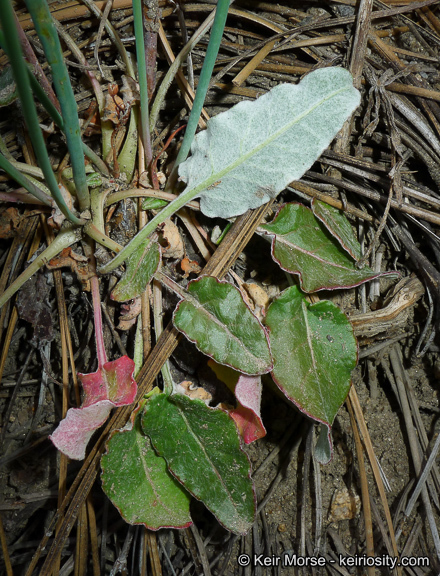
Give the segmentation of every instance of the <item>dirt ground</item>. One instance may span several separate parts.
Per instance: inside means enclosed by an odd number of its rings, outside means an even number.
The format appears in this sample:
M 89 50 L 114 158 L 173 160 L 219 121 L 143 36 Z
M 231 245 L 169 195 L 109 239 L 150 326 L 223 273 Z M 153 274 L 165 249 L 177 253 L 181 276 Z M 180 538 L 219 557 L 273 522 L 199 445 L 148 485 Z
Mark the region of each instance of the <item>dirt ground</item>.
M 258 507 L 257 520 L 249 533 L 239 538 L 225 530 L 200 502 L 192 501 L 193 526 L 185 530 L 163 529 L 155 533 L 125 523 L 103 492 L 98 476 L 87 499 L 88 516 L 71 526 L 63 546 L 56 574 L 74 574 L 254 575 L 279 574 L 434 575 L 440 573 L 440 481 L 438 453 L 416 500 L 410 501 L 440 433 L 438 315 L 440 275 L 440 176 L 440 76 L 439 72 L 440 2 L 413 8 L 405 2 L 374 3 L 374 10 L 400 10 L 367 22 L 372 36 L 360 55 L 353 46 L 356 20 L 369 3 L 284 0 L 280 3 L 240 0 L 234 1 L 214 73 L 224 72 L 206 98 L 206 111 L 211 117 L 245 98 L 252 99 L 281 82 L 296 82 L 308 70 L 330 64 L 356 67 L 356 56 L 363 64 L 362 103 L 342 149 L 335 143 L 301 180 L 302 186 L 291 186 L 278 197 L 267 220 L 284 201 L 310 204 L 312 191 L 319 197 L 340 203 L 366 251 L 372 245 L 369 264 L 379 271 L 398 270 L 400 277 L 382 279 L 373 286 L 317 294 L 341 307 L 353 324 L 359 344 L 359 363 L 352 375 L 352 392 L 336 417 L 332 430 L 333 456 L 330 464 L 320 465 L 314 456 L 319 427 L 279 395 L 269 375 L 263 377 L 262 417 L 268 435 L 244 448 L 252 464 Z M 3 309 L 0 403 L 2 449 L 0 463 L 1 574 L 25 575 L 44 535 L 49 538 L 32 573 L 39 574 L 53 542 L 51 523 L 60 504 L 60 456 L 48 438 L 62 418 L 63 348 L 54 272 L 44 267 L 17 296 L 18 319 L 11 304 Z M 97 369 L 91 300 L 74 271 L 63 268 L 61 273 L 76 371 L 86 373 Z M 272 298 L 289 285 L 285 274 L 271 261 L 269 244 L 256 234 L 236 259 L 226 279 L 257 283 Z M 45 246 L 39 211 L 21 204 L 12 218 L 2 203 L 0 259 L 3 268 L 13 250 L 21 267 L 28 249 L 23 221 Z M 230 400 L 193 344 L 183 340 L 169 360 L 175 381 L 190 380 L 222 401 Z M 182 48 L 182 16 L 191 37 L 215 2 L 160 2 L 162 24 L 175 54 Z M 122 307 L 109 299 L 112 279 L 104 278 L 100 292 L 109 317 L 104 319 L 104 335 L 109 358 L 117 357 L 122 349 L 133 356 L 136 326 L 118 331 Z M 282 47 L 273 46 L 240 85 L 232 82 L 256 52 L 250 53 L 225 72 L 226 63 L 280 31 L 294 31 L 297 26 L 306 26 Z M 22 119 L 19 104 L 0 109 L 0 131 L 11 155 L 24 162 Z M 136 231 L 136 199 L 120 202 L 108 221 L 108 235 L 124 245 Z M 187 113 L 181 89 L 172 84 L 160 114 L 158 130 L 173 130 L 186 122 Z M 100 54 L 105 89 L 112 80 L 120 85 L 123 66 L 112 43 L 104 33 Z M 62 21 L 77 45 L 96 34 L 100 22 L 86 14 Z M 93 95 L 80 67 L 69 67 L 82 117 L 87 118 Z M 122 39 L 134 36 L 129 2 L 109 14 Z M 204 260 L 181 220 L 175 219 L 188 259 L 203 266 Z M 376 237 L 390 188 L 404 197 L 394 200 L 384 230 Z M 166 271 L 180 282 L 186 282 L 179 257 L 166 260 Z M 48 136 L 55 164 L 64 156 L 63 142 L 57 133 Z M 68 490 L 81 470 L 82 462 L 70 461 L 64 472 Z M 407 116 L 387 93 L 413 103 L 420 119 Z M 194 75 L 198 77 L 206 48 L 205 40 L 193 50 Z M 176 138 L 157 164 L 166 174 L 175 155 Z M 177 300 L 163 292 L 163 320 L 166 327 Z M 226 223 L 196 215 L 207 236 Z M 158 85 L 168 67 L 160 41 L 157 63 Z M 1 172 L 0 193 L 16 188 Z M 368 567 L 361 563 L 372 553 L 384 564 Z M 96 72 L 93 45 L 82 49 Z M 398 551 L 403 565 L 392 571 L 389 563 Z M 88 139 L 99 149 L 99 127 Z M 0 277 L 2 291 L 11 279 Z M 420 116 L 432 132 L 422 131 Z M 25 14 L 24 6 L 17 2 L 18 15 Z M 402 239 L 395 226 L 410 234 Z M 117 181 L 120 191 L 130 184 Z M 370 113 L 370 126 L 361 124 Z M 69 401 L 76 402 L 72 388 Z

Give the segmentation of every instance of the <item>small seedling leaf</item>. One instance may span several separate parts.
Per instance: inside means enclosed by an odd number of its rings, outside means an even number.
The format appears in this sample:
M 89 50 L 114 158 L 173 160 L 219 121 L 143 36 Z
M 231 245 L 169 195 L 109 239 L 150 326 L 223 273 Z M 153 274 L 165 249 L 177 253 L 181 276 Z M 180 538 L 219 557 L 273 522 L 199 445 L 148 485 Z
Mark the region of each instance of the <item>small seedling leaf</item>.
M 298 274 L 302 290 L 309 293 L 325 289 L 348 288 L 359 285 L 382 275 L 374 272 L 369 268 L 358 269 L 346 250 L 342 248 L 339 242 L 315 216 L 309 208 L 297 203 L 290 203 L 281 207 L 273 221 L 269 224 L 263 225 L 262 228 L 274 237 L 272 241 L 272 255 L 275 261 L 285 270 L 293 274 Z
M 175 311 L 173 318 L 176 328 L 185 334 L 190 341 L 194 342 L 200 351 L 215 359 L 218 363 L 230 366 L 242 372 L 250 375 L 268 373 L 271 369 L 272 363 L 266 331 L 244 302 L 238 289 L 226 282 L 222 282 L 212 277 L 203 277 L 189 283 L 186 298 L 180 302 Z
M 353 86 L 351 74 L 346 70 L 337 66 L 317 70 L 309 74 L 298 84 L 280 84 L 254 102 L 247 101 L 239 103 L 230 110 L 214 117 L 208 123 L 207 129 L 196 136 L 191 147 L 191 157 L 179 166 L 179 176 L 187 185 L 186 194 L 193 190 L 193 197 L 201 197 L 201 210 L 206 216 L 226 218 L 242 214 L 249 209 L 258 207 L 275 197 L 292 181 L 299 179 L 327 147 L 341 128 L 344 122 L 359 104 L 360 94 Z
M 168 471 L 165 460 L 156 454 L 151 445 L 150 439 L 142 432 L 139 419 L 133 414 L 129 423 L 124 429 L 115 431 L 107 443 L 107 451 L 101 459 L 103 489 L 125 520 L 131 524 L 144 524 L 149 530 L 157 530 L 164 527 L 181 528 L 188 527 L 191 523 L 191 518 L 189 512 L 190 496 Z
M 266 323 L 270 330 L 271 347 L 274 360 L 273 379 L 285 396 L 310 417 L 323 423 L 330 429 L 335 416 L 347 396 L 350 386 L 350 377 L 357 360 L 357 345 L 351 324 L 341 310 L 329 301 L 321 301 L 312 305 L 308 303 L 298 287 L 292 286 L 284 291 L 269 306 L 266 318 Z
M 160 246 L 155 242 L 151 240 L 142 245 L 127 259 L 126 264 L 127 268 L 125 273 L 111 294 L 111 298 L 119 302 L 124 302 L 135 298 L 141 295 L 145 290 L 158 268 L 160 261 Z
M 142 429 L 150 438 L 157 453 L 165 459 L 171 472 L 188 491 L 205 504 L 223 526 L 234 533 L 243 534 L 251 527 L 255 517 L 255 496 L 250 475 L 251 470 L 249 460 L 240 447 L 240 442 L 234 422 L 224 411 L 207 407 L 204 402 L 178 394 L 171 396 L 162 394 L 153 397 L 147 402 L 142 419 Z
M 218 364 L 211 359 L 208 364 L 219 380 L 223 381 L 234 394 L 238 402 L 238 406 L 228 410 L 230 416 L 234 419 L 241 436 L 247 445 L 265 436 L 266 430 L 262 422 L 260 409 L 261 405 L 262 385 L 260 376 L 250 376 L 244 375 L 226 366 Z

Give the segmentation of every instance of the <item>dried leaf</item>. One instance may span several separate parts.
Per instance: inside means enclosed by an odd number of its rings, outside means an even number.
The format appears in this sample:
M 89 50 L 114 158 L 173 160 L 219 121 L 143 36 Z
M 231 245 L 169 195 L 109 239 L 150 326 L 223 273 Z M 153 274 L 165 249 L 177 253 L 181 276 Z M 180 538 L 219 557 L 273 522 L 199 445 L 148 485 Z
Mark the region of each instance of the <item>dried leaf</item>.
M 160 242 L 163 248 L 163 257 L 166 258 L 176 259 L 180 260 L 184 257 L 185 253 L 183 240 L 177 226 L 168 218 L 164 223 L 160 234 L 161 242 Z
M 21 220 L 20 214 L 17 208 L 13 207 L 5 208 L 7 207 L 2 207 L 0 211 L 0 238 L 5 239 L 10 238 L 14 236 L 19 225 Z
M 32 340 L 34 344 L 39 345 L 45 342 L 52 341 L 54 337 L 53 324 L 51 313 L 48 303 L 50 288 L 44 275 L 41 271 L 31 277 L 23 286 L 18 294 L 17 301 L 17 308 L 19 316 L 23 319 L 32 324 L 34 331 Z

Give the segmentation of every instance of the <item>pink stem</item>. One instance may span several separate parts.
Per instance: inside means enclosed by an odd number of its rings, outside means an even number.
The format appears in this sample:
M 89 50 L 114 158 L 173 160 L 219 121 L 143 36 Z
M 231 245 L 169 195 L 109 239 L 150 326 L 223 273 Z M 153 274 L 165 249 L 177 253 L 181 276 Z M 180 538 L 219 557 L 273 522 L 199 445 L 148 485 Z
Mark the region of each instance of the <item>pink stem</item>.
M 100 298 L 98 277 L 94 275 L 90 278 L 93 305 L 94 317 L 95 337 L 98 362 L 98 369 L 103 367 L 103 366 L 107 361 L 103 335 L 102 315 L 101 308 L 101 302 Z

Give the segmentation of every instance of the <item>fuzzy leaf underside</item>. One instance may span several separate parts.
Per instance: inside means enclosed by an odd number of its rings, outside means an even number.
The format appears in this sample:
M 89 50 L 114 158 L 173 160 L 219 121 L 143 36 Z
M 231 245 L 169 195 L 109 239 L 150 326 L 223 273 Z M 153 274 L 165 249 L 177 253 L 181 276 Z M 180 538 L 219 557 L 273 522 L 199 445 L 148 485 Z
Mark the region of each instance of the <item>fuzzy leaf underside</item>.
M 123 276 L 111 294 L 111 298 L 119 302 L 124 302 L 135 298 L 141 295 L 145 290 L 159 266 L 161 254 L 159 245 L 155 242 L 151 240 L 145 244 L 143 244 L 126 260 L 126 270 Z
M 190 496 L 168 471 L 165 460 L 156 454 L 151 445 L 150 439 L 142 433 L 138 418 L 125 429 L 114 432 L 107 443 L 107 452 L 103 455 L 101 460 L 103 488 L 105 492 L 127 522 L 131 524 L 144 524 L 149 530 L 157 530 L 164 527 L 183 528 L 188 527 L 191 523 L 191 518 L 189 512 Z
M 187 298 L 179 303 L 173 315 L 174 324 L 178 330 L 184 333 L 188 339 L 195 343 L 198 349 L 218 362 L 232 367 L 242 372 L 250 375 L 267 373 L 271 370 L 272 364 L 267 335 L 262 325 L 245 304 L 239 291 L 229 283 L 219 281 L 213 277 L 202 277 L 189 283 L 187 290 L 188 294 Z
M 329 301 L 321 301 L 312 305 L 308 303 L 298 287 L 292 286 L 284 291 L 269 306 L 266 318 L 266 323 L 270 330 L 271 347 L 274 360 L 273 379 L 284 394 L 303 412 L 312 418 L 326 424 L 329 429 L 337 412 L 347 396 L 350 386 L 350 378 L 357 361 L 357 345 L 351 324 L 341 310 Z
M 157 453 L 165 459 L 171 472 L 187 490 L 203 503 L 216 517 L 221 524 L 234 533 L 243 534 L 251 527 L 255 516 L 255 497 L 250 476 L 250 462 L 241 448 L 235 424 L 225 411 L 207 407 L 201 400 L 193 400 L 183 395 L 166 396 L 164 393 L 151 398 L 146 405 L 142 419 L 142 429 L 150 438 Z
M 346 250 L 342 248 L 339 242 L 315 216 L 309 208 L 297 203 L 290 203 L 281 207 L 272 222 L 260 227 L 273 236 L 272 243 L 272 255 L 275 261 L 285 270 L 293 274 L 298 274 L 302 290 L 309 293 L 325 289 L 350 288 L 376 278 L 383 274 L 374 272 L 369 268 L 358 269 Z
M 258 207 L 275 197 L 292 181 L 299 179 L 329 145 L 345 121 L 359 104 L 361 94 L 353 87 L 351 74 L 343 68 L 330 67 L 317 70 L 309 74 L 298 84 L 280 84 L 254 102 L 246 101 L 238 104 L 228 111 L 217 115 L 208 122 L 207 129 L 196 136 L 191 147 L 191 157 L 179 167 L 179 176 L 187 185 L 185 195 L 193 189 L 194 197 L 201 197 L 201 210 L 206 216 L 228 218 L 242 214 L 249 209 Z

